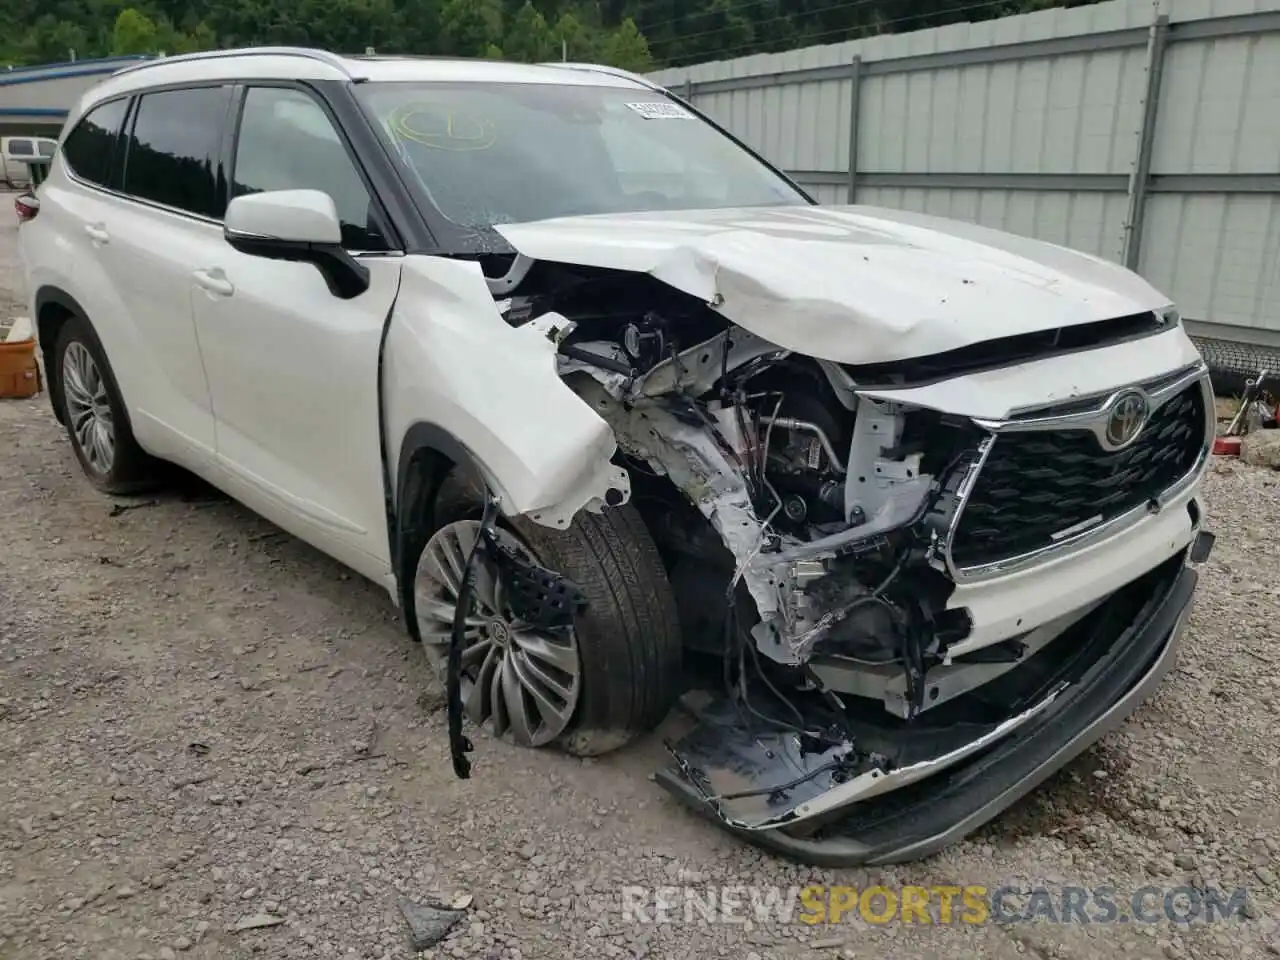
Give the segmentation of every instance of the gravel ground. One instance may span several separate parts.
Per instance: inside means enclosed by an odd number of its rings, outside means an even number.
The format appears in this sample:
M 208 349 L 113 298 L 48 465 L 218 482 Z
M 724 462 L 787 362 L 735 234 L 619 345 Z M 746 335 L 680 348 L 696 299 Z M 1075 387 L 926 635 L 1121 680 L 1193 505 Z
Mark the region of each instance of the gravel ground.
M 735 957 L 1244 957 L 1280 954 L 1273 915 L 1280 895 L 1280 738 L 1275 723 L 1280 701 L 1280 579 L 1265 564 L 1280 525 L 1280 475 L 1219 463 L 1208 482 L 1218 548 L 1205 571 L 1191 632 L 1176 670 L 1132 721 L 981 833 L 926 862 L 874 871 L 812 871 L 753 852 L 676 806 L 647 776 L 664 759 L 659 737 L 596 763 L 522 750 L 478 735 L 473 780 L 457 781 L 450 771 L 440 694 L 384 593 L 233 503 L 198 485 L 144 501 L 113 501 L 89 489 L 44 398 L 0 402 L 0 958 L 411 957 L 398 898 L 469 894 L 468 916 L 430 956 L 476 958 Z M 1111 885 L 1121 898 L 1147 884 L 1249 887 L 1248 921 L 1212 924 L 844 924 L 814 927 L 794 922 L 644 925 L 624 922 L 620 905 L 624 885 L 800 885 L 810 881 L 851 884 Z M 0 203 L 0 313 L 22 309 L 13 220 Z M 283 920 L 273 927 L 235 932 L 237 921 L 261 913 Z

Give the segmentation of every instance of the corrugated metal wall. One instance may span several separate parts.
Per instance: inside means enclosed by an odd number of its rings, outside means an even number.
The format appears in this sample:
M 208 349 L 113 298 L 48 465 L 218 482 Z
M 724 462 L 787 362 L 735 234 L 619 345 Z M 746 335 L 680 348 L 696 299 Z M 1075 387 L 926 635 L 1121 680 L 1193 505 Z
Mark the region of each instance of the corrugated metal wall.
M 900 207 L 969 220 L 1063 244 L 1131 265 L 1178 302 L 1198 333 L 1239 340 L 1280 345 L 1280 0 L 1115 0 L 1105 3 L 673 69 L 652 75 L 796 177 L 822 202 Z

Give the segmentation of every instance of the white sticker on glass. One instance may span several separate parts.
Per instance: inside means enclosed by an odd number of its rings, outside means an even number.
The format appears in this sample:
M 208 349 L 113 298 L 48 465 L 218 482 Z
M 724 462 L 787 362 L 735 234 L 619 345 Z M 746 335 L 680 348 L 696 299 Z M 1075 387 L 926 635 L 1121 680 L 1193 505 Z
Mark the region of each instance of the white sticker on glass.
M 678 104 L 668 101 L 651 101 L 628 103 L 625 105 L 646 119 L 694 119 L 694 114 Z

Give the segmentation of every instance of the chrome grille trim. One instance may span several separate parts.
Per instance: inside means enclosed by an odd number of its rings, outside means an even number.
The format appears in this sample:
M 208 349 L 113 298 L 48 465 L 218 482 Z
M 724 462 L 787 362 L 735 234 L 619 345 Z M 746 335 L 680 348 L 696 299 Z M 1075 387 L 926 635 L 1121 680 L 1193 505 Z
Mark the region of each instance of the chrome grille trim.
M 1202 362 L 1179 372 L 1157 379 L 1120 387 L 1096 396 L 1097 402 L 1087 410 L 1031 417 L 1027 419 L 974 420 L 975 424 L 988 432 L 957 491 L 957 506 L 950 519 L 945 536 L 935 556 L 941 560 L 940 566 L 958 583 L 973 583 L 1015 573 L 1076 552 L 1116 535 L 1133 526 L 1152 512 L 1152 504 L 1142 504 L 1086 530 L 1029 552 L 990 563 L 961 567 L 954 562 L 952 549 L 962 516 L 981 472 L 999 435 L 1010 432 L 1081 430 L 1095 433 L 1104 428 L 1099 417 L 1115 396 L 1127 390 L 1138 389 L 1146 394 L 1153 410 L 1198 381 L 1204 406 L 1204 436 L 1200 452 L 1192 468 L 1155 498 L 1155 509 L 1160 509 L 1196 485 L 1207 469 L 1216 433 L 1213 392 L 1206 365 Z M 1039 406 L 1027 410 L 1025 415 L 1053 409 Z

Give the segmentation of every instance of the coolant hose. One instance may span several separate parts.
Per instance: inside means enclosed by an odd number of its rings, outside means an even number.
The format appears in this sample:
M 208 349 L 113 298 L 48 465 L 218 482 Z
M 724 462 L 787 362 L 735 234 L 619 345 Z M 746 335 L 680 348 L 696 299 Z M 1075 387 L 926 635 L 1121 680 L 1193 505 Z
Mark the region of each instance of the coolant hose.
M 447 709 L 450 753 L 455 775 L 460 779 L 470 779 L 471 764 L 466 755 L 474 750 L 473 744 L 462 732 L 463 707 L 461 692 L 461 657 L 465 640 L 466 622 L 471 612 L 479 556 L 496 522 L 499 500 L 489 495 L 474 543 L 468 554 L 459 588 L 448 650 L 446 676 Z

